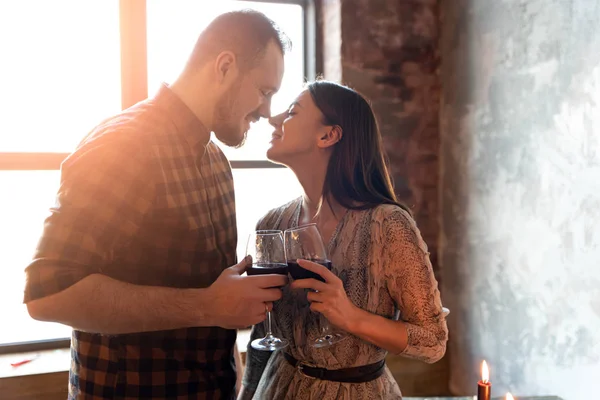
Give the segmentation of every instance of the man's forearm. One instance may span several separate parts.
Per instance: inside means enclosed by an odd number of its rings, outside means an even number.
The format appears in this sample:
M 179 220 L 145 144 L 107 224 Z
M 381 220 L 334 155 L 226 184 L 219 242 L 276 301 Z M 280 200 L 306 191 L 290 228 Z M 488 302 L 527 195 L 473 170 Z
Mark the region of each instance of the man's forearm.
M 210 306 L 205 289 L 181 289 L 135 285 L 119 281 L 100 274 L 95 274 L 87 277 L 61 292 L 27 303 L 28 310 L 33 318 L 45 321 L 58 322 L 83 331 L 106 334 L 122 334 L 140 332 L 176 329 L 197 326 L 211 326 L 212 322 L 204 311 L 209 310 Z

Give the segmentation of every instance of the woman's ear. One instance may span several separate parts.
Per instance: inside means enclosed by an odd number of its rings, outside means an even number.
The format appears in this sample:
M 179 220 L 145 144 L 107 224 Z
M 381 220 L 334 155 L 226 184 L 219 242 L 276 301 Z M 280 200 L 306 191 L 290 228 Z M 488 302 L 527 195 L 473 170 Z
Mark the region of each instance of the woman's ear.
M 343 138 L 343 133 L 342 128 L 338 125 L 334 125 L 332 126 L 327 126 L 327 130 L 320 138 L 318 144 L 320 148 L 327 148 L 332 146 L 339 142 Z

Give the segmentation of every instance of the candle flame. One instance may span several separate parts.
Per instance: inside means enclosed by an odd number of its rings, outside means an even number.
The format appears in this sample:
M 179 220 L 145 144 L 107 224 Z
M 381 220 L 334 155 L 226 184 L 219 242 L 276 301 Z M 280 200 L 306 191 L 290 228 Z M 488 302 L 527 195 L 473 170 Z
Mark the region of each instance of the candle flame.
M 512 393 L 507 393 L 506 396 L 505 400 L 514 400 L 514 397 L 510 394 Z
M 482 363 L 481 372 L 482 382 L 484 383 L 488 383 L 489 381 L 489 370 L 486 362 L 485 359 Z

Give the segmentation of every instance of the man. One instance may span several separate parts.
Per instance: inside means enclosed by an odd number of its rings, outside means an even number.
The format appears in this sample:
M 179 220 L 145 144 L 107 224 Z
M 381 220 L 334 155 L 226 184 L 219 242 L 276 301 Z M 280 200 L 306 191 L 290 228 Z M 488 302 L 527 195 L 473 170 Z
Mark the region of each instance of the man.
M 211 130 L 225 145 L 241 146 L 251 122 L 270 115 L 271 96 L 280 88 L 283 72 L 283 56 L 288 44 L 271 20 L 256 11 L 231 12 L 216 18 L 201 34 L 181 75 L 170 87 L 163 86 L 157 95 L 107 120 L 92 131 L 62 165 L 61 183 L 55 207 L 51 209 L 33 261 L 26 269 L 25 303 L 32 318 L 62 323 L 73 327 L 69 399 L 130 399 L 168 398 L 227 399 L 235 397 L 236 372 L 232 361 L 237 329 L 262 322 L 273 302 L 282 296 L 278 287 L 285 284 L 285 276 L 242 276 L 248 260 L 234 265 L 237 236 L 232 175 L 227 159 L 210 139 Z

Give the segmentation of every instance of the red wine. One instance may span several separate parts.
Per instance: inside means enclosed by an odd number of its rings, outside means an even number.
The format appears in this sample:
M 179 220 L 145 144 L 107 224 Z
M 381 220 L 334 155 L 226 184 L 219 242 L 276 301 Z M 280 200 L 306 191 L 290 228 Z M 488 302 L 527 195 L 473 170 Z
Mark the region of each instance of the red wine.
M 248 275 L 255 275 L 271 274 L 288 275 L 288 265 L 281 263 L 271 263 L 267 264 L 254 264 L 246 270 Z
M 288 268 L 291 275 L 294 279 L 306 279 L 311 278 L 324 282 L 326 281 L 319 275 L 302 267 L 295 261 L 288 261 Z M 331 261 L 327 260 L 307 260 L 324 266 L 331 271 L 332 267 Z

